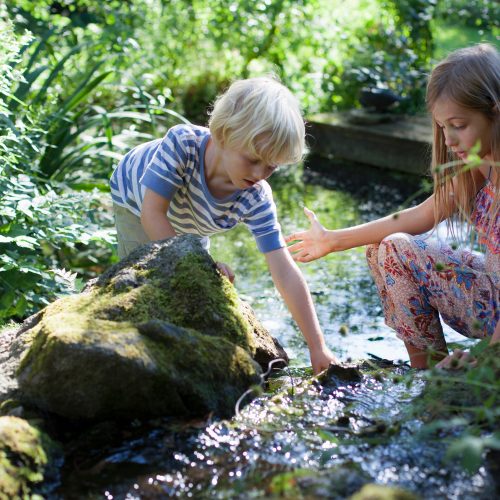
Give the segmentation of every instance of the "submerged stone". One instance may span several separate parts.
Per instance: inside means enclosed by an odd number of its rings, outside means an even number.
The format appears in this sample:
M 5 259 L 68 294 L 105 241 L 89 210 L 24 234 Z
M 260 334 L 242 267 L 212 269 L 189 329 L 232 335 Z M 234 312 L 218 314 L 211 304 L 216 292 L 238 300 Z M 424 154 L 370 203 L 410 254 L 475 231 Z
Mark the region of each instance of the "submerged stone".
M 283 353 L 255 317 L 250 307 L 242 305 L 233 286 L 217 272 L 214 262 L 195 236 L 181 236 L 162 242 L 154 242 L 139 248 L 88 286 L 84 293 L 60 299 L 46 308 L 21 329 L 12 351 L 22 352 L 18 371 L 19 397 L 22 402 L 66 417 L 87 419 L 148 417 L 162 415 L 203 415 L 212 412 L 222 415 L 231 415 L 238 398 L 249 386 L 260 382 L 262 369 L 253 358 L 260 352 L 260 360 L 283 357 Z
M 359 491 L 350 497 L 350 500 L 418 500 L 419 497 L 403 489 L 396 487 L 374 484 L 367 484 Z
M 359 383 L 362 379 L 362 374 L 358 366 L 352 365 L 340 365 L 330 364 L 330 366 L 318 376 L 318 380 L 321 386 L 329 388 L 334 387 L 342 386 L 355 383 Z

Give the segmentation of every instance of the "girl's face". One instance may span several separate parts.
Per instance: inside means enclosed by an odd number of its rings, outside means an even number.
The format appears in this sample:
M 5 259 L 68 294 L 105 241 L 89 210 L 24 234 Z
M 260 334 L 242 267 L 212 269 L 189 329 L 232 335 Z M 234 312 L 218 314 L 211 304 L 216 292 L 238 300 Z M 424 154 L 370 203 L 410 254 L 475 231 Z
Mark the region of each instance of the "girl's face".
M 436 102 L 432 111 L 435 120 L 437 124 L 442 130 L 444 135 L 446 146 L 458 156 L 461 160 L 466 161 L 470 150 L 474 146 L 479 142 L 480 146 L 479 154 L 480 158 L 491 161 L 491 123 L 485 115 L 481 112 L 464 108 L 457 104 L 449 98 L 441 97 Z

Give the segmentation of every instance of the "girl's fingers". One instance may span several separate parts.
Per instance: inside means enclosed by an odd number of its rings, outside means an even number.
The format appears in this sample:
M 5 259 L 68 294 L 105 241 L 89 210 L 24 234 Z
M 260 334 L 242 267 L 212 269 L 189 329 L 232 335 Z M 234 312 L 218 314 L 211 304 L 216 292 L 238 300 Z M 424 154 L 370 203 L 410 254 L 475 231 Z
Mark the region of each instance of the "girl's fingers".
M 476 366 L 477 362 L 475 358 L 471 356 L 469 352 L 463 351 L 459 349 L 455 349 L 453 353 L 445 358 L 435 366 L 439 369 L 452 370 Z
M 298 262 L 302 262 L 303 257 L 305 256 L 307 252 L 305 250 L 301 249 L 301 250 L 293 254 L 293 259 Z
M 315 259 L 305 250 L 302 250 L 302 251 L 294 255 L 294 260 L 298 261 L 296 262 L 307 263 L 311 261 Z
M 301 231 L 284 237 L 285 241 L 286 242 L 288 243 L 292 241 L 303 240 L 304 238 L 305 231 Z
M 295 253 L 303 249 L 303 242 L 299 241 L 300 242 L 295 243 L 292 245 L 288 247 L 287 247 L 289 252 L 294 253 Z
M 304 207 L 304 212 L 308 219 L 309 219 L 311 223 L 317 221 L 317 218 L 314 212 L 306 207 Z
M 315 260 L 313 256 L 312 255 L 307 253 L 301 260 L 300 262 L 304 263 L 308 263 L 314 260 Z

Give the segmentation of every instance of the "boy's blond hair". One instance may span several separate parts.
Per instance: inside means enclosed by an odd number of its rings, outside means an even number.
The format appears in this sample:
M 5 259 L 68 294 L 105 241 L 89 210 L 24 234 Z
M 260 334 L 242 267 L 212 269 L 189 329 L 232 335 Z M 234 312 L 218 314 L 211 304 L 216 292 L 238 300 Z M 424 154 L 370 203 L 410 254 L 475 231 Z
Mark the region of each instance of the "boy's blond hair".
M 270 77 L 260 77 L 235 81 L 226 92 L 217 98 L 210 116 L 209 126 L 213 139 L 224 149 L 243 152 L 255 159 L 261 160 L 268 165 L 282 165 L 296 163 L 301 160 L 305 150 L 305 128 L 298 101 L 287 88 L 275 79 Z

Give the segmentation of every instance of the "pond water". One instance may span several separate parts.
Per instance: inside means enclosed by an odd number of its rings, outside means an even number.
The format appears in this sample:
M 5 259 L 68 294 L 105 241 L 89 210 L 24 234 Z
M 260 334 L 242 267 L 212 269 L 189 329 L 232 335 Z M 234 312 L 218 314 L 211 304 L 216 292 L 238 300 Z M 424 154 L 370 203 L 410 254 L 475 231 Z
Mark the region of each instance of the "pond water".
M 88 429 L 70 444 L 61 487 L 53 494 L 62 498 L 116 498 L 125 499 L 179 497 L 186 498 L 346 498 L 369 482 L 403 487 L 426 499 L 489 499 L 495 496 L 495 481 L 484 468 L 471 476 L 458 464 L 442 462 L 446 447 L 439 437 L 422 433 L 422 423 L 408 412 L 409 402 L 418 396 L 424 383 L 421 375 L 411 376 L 412 383 L 404 383 L 408 369 L 405 347 L 384 324 L 378 297 L 367 268 L 362 248 L 335 254 L 300 267 L 310 287 L 328 345 L 342 361 L 363 359 L 372 360 L 362 366 L 363 378 L 342 381 L 331 375 L 323 384 L 311 383 L 307 347 L 274 288 L 264 261 L 246 228 L 242 227 L 212 240 L 212 256 L 232 266 L 236 273 L 236 286 L 240 295 L 250 303 L 261 321 L 286 349 L 291 359 L 290 368 L 230 421 L 218 421 L 211 418 L 187 422 L 160 419 L 150 422 L 135 421 L 118 427 L 113 423 L 103 423 Z M 333 176 L 300 169 L 278 174 L 272 182 L 284 234 L 308 226 L 302 209 L 304 205 L 314 210 L 323 224 L 330 228 L 339 228 L 369 220 L 398 208 L 419 187 L 415 179 L 399 178 L 380 173 L 336 168 Z M 463 338 L 446 329 L 448 339 L 455 341 Z

